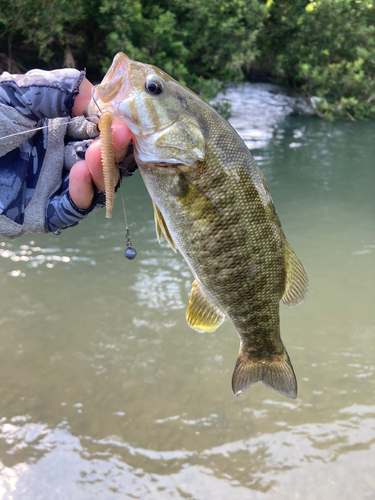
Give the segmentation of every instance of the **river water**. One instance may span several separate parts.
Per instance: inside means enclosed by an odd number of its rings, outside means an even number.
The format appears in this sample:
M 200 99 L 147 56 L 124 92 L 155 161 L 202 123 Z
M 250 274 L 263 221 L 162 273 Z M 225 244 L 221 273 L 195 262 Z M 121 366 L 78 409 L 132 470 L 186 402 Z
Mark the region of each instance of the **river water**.
M 307 270 L 310 282 L 309 300 L 294 309 L 281 306 L 281 334 L 292 360 L 299 384 L 298 399 L 290 400 L 258 383 L 236 400 L 229 385 L 240 342 L 231 323 L 226 321 L 214 334 L 200 334 L 190 329 L 184 321 L 192 279 L 189 269 L 181 257 L 156 240 L 151 203 L 139 173 L 122 184 L 137 258 L 128 262 L 123 255 L 125 243 L 123 208 L 118 195 L 113 220 L 105 219 L 103 210 L 96 212 L 78 226 L 59 235 L 27 235 L 15 241 L 0 240 L 0 498 L 10 500 L 118 500 L 122 499 L 267 500 L 330 498 L 344 500 L 375 498 L 375 209 L 374 192 L 375 122 L 327 122 L 310 115 L 297 114 L 304 106 L 281 89 L 267 84 L 249 84 L 229 91 L 234 113 L 232 123 L 247 142 L 264 174 L 288 239 Z

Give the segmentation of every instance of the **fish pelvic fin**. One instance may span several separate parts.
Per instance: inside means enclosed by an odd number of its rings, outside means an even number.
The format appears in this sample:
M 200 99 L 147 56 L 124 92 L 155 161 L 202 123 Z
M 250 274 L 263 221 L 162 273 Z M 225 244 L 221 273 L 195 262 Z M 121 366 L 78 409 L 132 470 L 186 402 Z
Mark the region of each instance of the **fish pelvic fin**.
M 220 309 L 218 309 L 204 293 L 195 280 L 193 283 L 191 296 L 186 314 L 186 319 L 189 326 L 199 332 L 213 332 L 223 323 L 225 316 Z
M 157 237 L 159 243 L 165 238 L 171 247 L 174 252 L 177 253 L 177 250 L 164 219 L 160 211 L 154 202 L 153 202 L 155 225 Z
M 280 355 L 276 355 L 270 358 L 260 359 L 249 359 L 240 348 L 239 356 L 237 360 L 232 378 L 232 388 L 236 397 L 242 396 L 246 389 L 256 382 L 261 381 L 268 387 L 291 399 L 297 398 L 297 382 L 291 362 L 286 350 Z
M 305 301 L 308 295 L 308 279 L 302 264 L 286 240 L 284 238 L 284 252 L 286 267 L 286 284 L 284 292 L 280 300 L 286 305 L 290 307 L 297 305 Z

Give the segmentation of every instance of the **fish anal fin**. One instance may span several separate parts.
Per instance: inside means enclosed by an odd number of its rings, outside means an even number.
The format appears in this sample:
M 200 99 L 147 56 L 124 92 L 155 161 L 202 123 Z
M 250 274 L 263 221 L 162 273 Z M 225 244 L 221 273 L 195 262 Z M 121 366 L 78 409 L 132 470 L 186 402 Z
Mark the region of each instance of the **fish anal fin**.
M 246 389 L 256 382 L 261 381 L 268 387 L 291 399 L 295 399 L 297 395 L 297 383 L 293 368 L 286 350 L 280 355 L 276 355 L 270 358 L 258 359 L 247 358 L 241 349 L 237 360 L 232 378 L 232 388 L 236 397 L 242 396 Z
M 290 307 L 297 305 L 305 301 L 308 295 L 308 279 L 305 271 L 300 261 L 288 243 L 284 238 L 284 251 L 286 270 L 286 282 L 285 289 L 281 298 L 281 301 L 286 305 Z
M 175 244 L 169 232 L 168 228 L 162 215 L 160 211 L 154 202 L 153 202 L 155 222 L 155 225 L 157 237 L 159 244 L 163 239 L 164 236 L 165 238 L 175 253 L 176 252 L 177 252 Z
M 225 316 L 207 297 L 196 282 L 195 280 L 193 283 L 192 292 L 186 314 L 186 319 L 189 326 L 199 332 L 213 332 L 223 323 Z

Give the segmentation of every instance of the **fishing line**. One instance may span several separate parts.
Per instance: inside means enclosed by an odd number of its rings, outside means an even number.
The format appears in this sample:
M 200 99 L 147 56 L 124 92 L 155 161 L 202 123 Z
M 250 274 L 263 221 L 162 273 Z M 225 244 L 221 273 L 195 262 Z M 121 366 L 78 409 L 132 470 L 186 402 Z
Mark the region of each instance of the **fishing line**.
M 91 93 L 91 97 L 94 103 L 97 107 L 99 110 L 100 114 L 102 114 L 102 111 L 97 102 L 94 95 L 94 91 L 95 91 L 98 85 L 94 85 L 96 86 L 93 86 Z
M 1 140 L 13 137 L 19 135 L 44 129 L 51 127 L 53 125 L 47 125 L 39 127 L 38 127 L 23 131 L 16 133 L 11 134 L 6 136 L 3 136 L 0 138 Z M 70 120 L 65 121 L 67 122 L 62 122 L 64 123 L 68 123 Z
M 126 245 L 127 247 L 124 253 L 124 255 L 127 259 L 131 260 L 135 258 L 137 254 L 136 250 L 132 247 L 131 241 L 130 232 L 128 225 L 125 206 L 125 202 L 122 189 L 120 188 L 121 195 L 124 214 L 125 223 L 126 227 Z
M 126 228 L 128 228 L 127 216 L 126 215 L 125 203 L 123 195 L 122 189 L 120 189 L 122 201 L 123 209 L 124 212 L 124 216 Z
M 135 258 L 137 254 L 136 250 L 132 246 L 130 232 L 128 225 L 126 212 L 125 203 L 123 192 L 120 185 L 120 190 L 122 201 L 124 216 L 126 231 L 126 247 L 124 255 L 127 259 L 131 260 Z M 99 111 L 99 117 L 103 113 L 95 98 L 94 93 L 97 85 L 92 88 L 91 95 L 93 101 Z M 115 151 L 115 160 L 118 165 L 117 155 Z

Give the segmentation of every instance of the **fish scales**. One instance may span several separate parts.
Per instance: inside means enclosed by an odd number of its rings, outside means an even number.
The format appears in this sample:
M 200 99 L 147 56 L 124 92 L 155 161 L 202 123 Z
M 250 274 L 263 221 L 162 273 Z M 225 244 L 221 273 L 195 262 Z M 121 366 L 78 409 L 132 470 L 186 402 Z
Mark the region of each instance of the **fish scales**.
M 263 210 L 242 210 L 254 204 L 261 204 L 255 188 L 246 175 L 240 174 L 241 181 L 240 185 L 235 181 L 234 189 L 226 185 L 226 196 L 215 197 L 216 192 L 222 192 L 223 184 L 234 182 L 221 174 L 218 168 L 210 169 L 210 156 L 208 151 L 206 162 L 190 178 L 186 175 L 191 184 L 186 181 L 187 186 L 182 191 L 189 191 L 181 197 L 181 182 L 175 183 L 175 176 L 173 172 L 166 171 L 163 175 L 144 175 L 146 184 L 163 214 L 173 238 L 208 297 L 215 303 L 220 304 L 222 310 L 233 322 L 243 342 L 255 357 L 262 357 L 262 352 L 282 352 L 279 335 L 278 306 L 285 276 L 280 276 L 281 247 L 277 248 L 276 241 L 267 219 L 267 212 Z M 270 241 L 268 253 L 263 251 L 264 241 L 267 237 Z M 193 185 L 201 187 L 207 194 L 208 198 L 197 189 Z M 243 311 L 243 302 L 248 303 L 248 307 Z M 278 260 L 273 257 L 276 253 L 280 254 Z M 162 194 L 168 192 L 169 198 Z M 272 347 L 266 347 L 269 342 Z
M 102 83 L 97 88 L 96 100 L 106 106 L 127 124 L 132 132 L 136 159 L 144 181 L 154 204 L 157 235 L 160 240 L 164 234 L 171 247 L 180 251 L 191 269 L 195 279 L 187 313 L 188 324 L 199 331 L 214 331 L 228 316 L 240 337 L 240 349 L 232 380 L 232 389 L 238 397 L 252 384 L 259 381 L 289 397 L 296 398 L 297 384 L 291 363 L 280 336 L 279 300 L 292 307 L 306 299 L 308 287 L 305 271 L 286 240 L 263 177 L 246 145 L 229 124 L 197 96 L 157 68 L 130 60 L 123 54 L 118 54 Z M 112 80 L 120 74 L 124 75 L 115 97 Z M 107 86 L 111 91 L 111 103 L 105 100 Z

